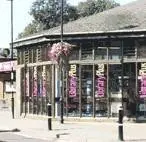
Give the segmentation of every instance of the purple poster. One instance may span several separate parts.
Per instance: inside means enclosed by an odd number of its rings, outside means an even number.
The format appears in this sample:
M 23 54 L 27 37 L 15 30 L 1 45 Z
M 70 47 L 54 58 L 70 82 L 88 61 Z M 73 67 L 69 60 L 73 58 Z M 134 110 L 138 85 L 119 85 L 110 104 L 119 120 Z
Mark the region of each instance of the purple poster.
M 37 86 L 38 88 L 37 79 L 37 67 L 34 67 L 34 71 L 33 82 L 33 96 L 37 96 Z
M 139 92 L 140 98 L 146 98 L 146 63 L 141 63 L 141 67 L 139 71 L 139 74 L 140 76 L 139 75 L 140 79 Z
M 76 65 L 70 65 L 69 78 L 69 97 L 76 97 L 77 93 L 77 83 L 76 70 Z
M 104 97 L 105 93 L 105 81 L 104 68 L 104 64 L 98 64 L 98 67 L 96 71 L 95 78 L 95 97 Z
M 139 94 L 140 92 L 140 98 L 145 98 L 146 96 L 146 76 L 141 76 L 140 85 L 140 89 Z
M 43 66 L 42 78 L 43 78 L 42 90 L 43 96 L 44 98 L 46 95 L 46 66 Z

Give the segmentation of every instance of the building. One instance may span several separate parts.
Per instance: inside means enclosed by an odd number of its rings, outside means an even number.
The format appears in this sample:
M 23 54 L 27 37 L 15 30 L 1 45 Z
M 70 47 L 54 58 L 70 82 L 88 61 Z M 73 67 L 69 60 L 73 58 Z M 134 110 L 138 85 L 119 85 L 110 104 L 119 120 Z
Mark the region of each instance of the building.
M 146 111 L 145 102 L 146 93 L 145 89 L 146 53 L 146 0 L 140 0 L 135 2 L 97 14 L 74 21 L 64 25 L 64 41 L 76 45 L 76 46 L 72 51 L 69 61 L 69 77 L 67 72 L 62 72 L 63 78 L 64 114 L 64 116 L 71 117 L 116 117 L 118 113 L 118 109 L 123 103 L 125 116 L 144 116 Z M 51 101 L 53 116 L 55 117 L 60 115 L 59 108 L 60 104 L 55 101 L 60 95 L 58 83 L 58 76 L 59 78 L 58 69 L 56 63 L 51 61 L 48 56 L 48 52 L 52 44 L 60 41 L 60 27 L 57 27 L 23 39 L 18 40 L 14 42 L 14 47 L 17 48 L 18 58 L 18 64 L 16 72 L 17 76 L 16 78 L 17 101 L 16 106 L 19 113 L 42 115 L 46 115 L 47 111 L 47 103 Z M 18 109 L 19 105 L 21 109 Z
M 11 74 L 12 68 L 13 66 L 14 75 L 15 73 L 17 63 L 16 59 L 16 55 L 14 52 L 14 60 L 11 60 L 10 55 L 10 49 L 8 48 L 0 48 L 0 108 L 6 108 L 10 109 L 11 108 L 11 104 L 12 90 L 15 95 L 16 91 L 16 77 L 13 81 L 13 88 L 11 85 Z

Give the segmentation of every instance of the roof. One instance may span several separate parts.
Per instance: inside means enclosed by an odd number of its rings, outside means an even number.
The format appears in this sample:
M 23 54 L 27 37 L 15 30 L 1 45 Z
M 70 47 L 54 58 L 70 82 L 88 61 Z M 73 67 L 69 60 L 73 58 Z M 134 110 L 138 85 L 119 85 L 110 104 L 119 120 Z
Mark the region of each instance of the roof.
M 77 20 L 64 24 L 63 28 L 64 34 L 79 34 L 94 33 L 111 32 L 117 31 L 115 32 L 123 31 L 134 31 L 138 30 L 138 31 L 142 30 L 146 31 L 146 0 L 139 0 L 135 1 L 126 5 L 120 6 L 103 12 L 99 13 L 86 17 L 81 18 Z M 35 38 L 42 37 L 45 35 L 59 35 L 60 33 L 60 26 L 59 26 L 36 34 L 26 38 L 22 39 L 19 40 L 21 41 L 30 39 L 34 37 Z
M 103 31 L 125 30 L 132 29 L 146 29 L 146 0 L 137 0 L 137 1 L 130 3 L 126 5 L 120 6 L 106 11 L 92 15 L 87 17 L 81 18 L 75 21 L 64 24 L 64 33 L 85 33 L 85 32 L 89 33 Z M 52 34 L 60 33 L 60 27 L 56 27 L 46 31 L 45 32 L 45 33 Z

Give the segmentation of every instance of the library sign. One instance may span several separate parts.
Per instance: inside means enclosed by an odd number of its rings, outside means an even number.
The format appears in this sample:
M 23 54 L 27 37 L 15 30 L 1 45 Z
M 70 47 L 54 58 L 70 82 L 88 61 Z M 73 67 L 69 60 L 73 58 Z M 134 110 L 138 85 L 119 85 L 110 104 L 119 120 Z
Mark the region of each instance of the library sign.
M 105 72 L 104 64 L 99 64 L 98 63 L 97 68 L 95 72 L 95 97 L 104 97 L 105 93 L 105 81 L 104 70 Z
M 146 98 L 146 63 L 141 63 L 141 67 L 139 71 L 140 81 L 140 86 L 139 84 L 140 88 L 139 86 L 139 92 L 140 98 Z
M 76 97 L 77 95 L 77 76 L 76 78 L 77 72 L 77 65 L 73 64 L 75 65 L 70 65 L 69 76 L 69 97 Z

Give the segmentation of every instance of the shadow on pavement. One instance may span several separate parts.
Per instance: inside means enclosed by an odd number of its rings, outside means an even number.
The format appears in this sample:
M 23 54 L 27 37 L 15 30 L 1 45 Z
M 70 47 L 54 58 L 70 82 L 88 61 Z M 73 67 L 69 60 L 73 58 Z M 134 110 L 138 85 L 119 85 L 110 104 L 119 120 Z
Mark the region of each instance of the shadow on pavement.
M 127 140 L 123 140 L 126 142 L 146 142 L 146 139 L 125 139 Z
M 69 135 L 71 133 L 59 133 L 61 134 L 56 134 L 56 138 L 60 138 L 61 135 Z
M 2 132 L 20 132 L 20 130 L 16 128 L 15 129 L 9 130 L 0 130 L 0 134 Z M 1 141 L 0 140 L 0 142 L 1 142 Z

